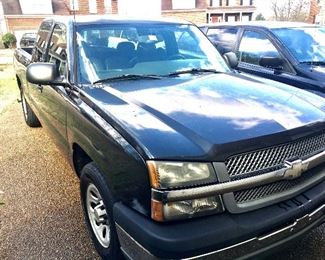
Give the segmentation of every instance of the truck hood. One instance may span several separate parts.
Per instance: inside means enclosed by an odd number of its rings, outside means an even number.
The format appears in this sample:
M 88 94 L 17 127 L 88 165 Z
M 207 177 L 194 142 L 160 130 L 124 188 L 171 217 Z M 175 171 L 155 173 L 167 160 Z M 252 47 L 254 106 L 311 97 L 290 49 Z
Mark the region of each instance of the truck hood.
M 157 80 L 128 80 L 103 85 L 98 88 L 90 88 L 85 90 L 94 104 L 108 115 L 127 139 L 132 138 L 134 147 L 141 146 L 149 158 L 172 159 L 188 158 L 203 159 L 218 145 L 280 133 L 314 123 L 324 121 L 325 113 L 319 106 L 324 107 L 325 100 L 314 95 L 307 101 L 291 92 L 284 86 L 279 87 L 263 84 L 255 80 L 246 78 L 240 75 L 222 74 L 211 74 L 200 76 L 188 75 Z
M 298 66 L 302 71 L 303 69 L 305 73 L 313 79 L 317 80 L 322 83 L 325 81 L 325 66 L 323 65 L 313 65 L 303 64 L 299 64 Z
M 321 97 L 325 98 L 325 84 L 320 82 L 318 83 L 324 85 L 324 92 L 317 91 L 308 89 L 308 90 L 301 89 L 296 87 L 293 87 L 289 85 L 284 83 L 259 76 L 256 75 L 243 72 L 238 72 L 244 78 L 252 79 L 258 82 L 274 86 L 280 89 L 282 89 L 286 92 L 302 98 L 304 100 L 312 104 L 322 110 L 325 111 L 325 103 L 324 99 L 317 98 L 317 96 L 315 99 L 315 95 L 321 96 Z
M 315 81 L 311 83 L 318 87 L 320 92 L 325 93 L 325 67 L 324 65 L 320 66 L 304 64 L 300 64 L 296 65 L 296 68 L 302 76 L 309 79 Z

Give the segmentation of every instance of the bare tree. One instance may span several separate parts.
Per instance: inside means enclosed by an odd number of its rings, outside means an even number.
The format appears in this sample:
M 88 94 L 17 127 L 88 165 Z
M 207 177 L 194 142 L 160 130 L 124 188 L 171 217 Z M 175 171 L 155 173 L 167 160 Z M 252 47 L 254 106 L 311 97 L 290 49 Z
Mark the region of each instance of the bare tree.
M 308 15 L 308 8 L 310 5 L 310 0 L 273 0 L 271 3 L 271 11 L 272 9 L 274 15 L 274 19 L 278 21 L 305 21 Z

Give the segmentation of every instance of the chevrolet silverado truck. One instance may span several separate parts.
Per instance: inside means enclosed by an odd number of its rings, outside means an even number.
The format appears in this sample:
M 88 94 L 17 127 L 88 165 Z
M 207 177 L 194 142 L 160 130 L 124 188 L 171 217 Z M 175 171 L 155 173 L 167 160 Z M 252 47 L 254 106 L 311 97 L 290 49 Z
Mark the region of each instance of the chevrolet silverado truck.
M 261 81 L 232 71 L 205 35 L 194 24 L 172 20 L 145 20 L 106 16 L 60 17 L 44 20 L 39 29 L 35 47 L 30 57 L 14 60 L 17 80 L 21 95 L 23 115 L 28 126 L 43 126 L 69 160 L 80 180 L 81 200 L 86 223 L 97 251 L 103 259 L 115 259 L 121 256 L 131 259 L 222 259 L 247 258 L 271 252 L 301 236 L 310 230 L 324 223 L 325 195 L 325 100 L 317 95 L 282 84 Z M 19 49 L 15 55 L 19 57 Z

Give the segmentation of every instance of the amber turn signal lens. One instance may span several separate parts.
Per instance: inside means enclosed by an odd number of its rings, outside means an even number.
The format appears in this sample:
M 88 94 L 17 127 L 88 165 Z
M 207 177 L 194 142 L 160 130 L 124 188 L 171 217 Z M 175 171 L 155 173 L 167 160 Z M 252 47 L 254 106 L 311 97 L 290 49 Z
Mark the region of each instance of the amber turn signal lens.
M 155 163 L 152 161 L 147 161 L 147 167 L 148 165 L 150 179 L 151 187 L 155 188 L 159 188 L 160 184 L 159 186 L 159 177 L 158 172 L 157 172 Z
M 163 206 L 162 202 L 158 201 L 152 199 L 151 202 L 151 218 L 156 221 L 163 222 L 164 220 L 163 210 Z

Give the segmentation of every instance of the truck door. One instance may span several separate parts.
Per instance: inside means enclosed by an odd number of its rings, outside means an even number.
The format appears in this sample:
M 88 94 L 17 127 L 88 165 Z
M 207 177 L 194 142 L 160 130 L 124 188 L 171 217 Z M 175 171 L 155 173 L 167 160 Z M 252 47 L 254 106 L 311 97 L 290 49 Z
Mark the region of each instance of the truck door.
M 66 122 L 67 118 L 66 114 L 67 101 L 68 95 L 64 86 L 41 85 L 39 95 L 38 94 L 40 109 L 43 114 L 43 125 L 47 127 L 57 144 L 64 152 L 68 152 L 68 146 L 66 130 Z M 67 78 L 67 39 L 66 26 L 63 24 L 55 24 L 52 34 L 50 37 L 49 44 L 48 54 L 45 61 L 56 64 L 56 66 L 61 77 Z

